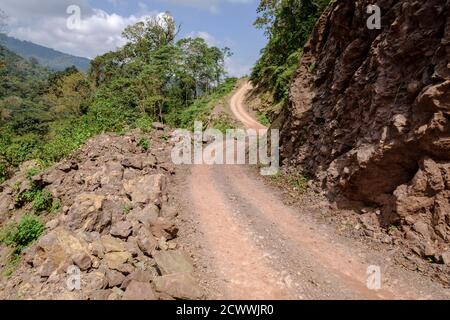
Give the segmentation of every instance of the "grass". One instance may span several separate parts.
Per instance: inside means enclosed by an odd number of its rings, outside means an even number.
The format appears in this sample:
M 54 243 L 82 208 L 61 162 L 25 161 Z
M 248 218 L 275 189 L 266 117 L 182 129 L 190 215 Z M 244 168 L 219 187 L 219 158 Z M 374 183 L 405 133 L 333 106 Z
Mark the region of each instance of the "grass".
M 298 173 L 294 173 L 288 177 L 288 181 L 291 186 L 295 189 L 301 193 L 303 193 L 305 192 L 307 188 L 307 184 L 308 180 L 303 174 Z
M 287 173 L 285 172 L 279 171 L 277 174 L 270 176 L 271 181 L 279 185 L 288 186 L 301 194 L 305 193 L 307 189 L 308 177 L 299 171 L 295 171 Z
M 233 91 L 236 85 L 238 78 L 228 78 L 225 82 L 218 87 L 212 94 L 206 95 L 198 99 L 192 104 L 180 112 L 178 111 L 172 113 L 167 116 L 167 122 L 172 126 L 178 128 L 185 128 L 183 129 L 193 130 L 195 120 L 198 121 L 206 122 L 210 116 L 212 111 L 219 101 L 225 97 Z
M 149 139 L 145 138 L 141 138 L 138 142 L 138 144 L 137 145 L 143 149 L 145 151 L 147 151 L 148 150 L 150 146 L 150 142 Z
M 270 124 L 271 124 L 269 119 L 265 113 L 258 113 L 257 118 L 258 122 L 265 126 L 270 126 Z
M 133 206 L 125 205 L 123 208 L 123 213 L 125 214 L 129 214 L 133 208 L 131 207 Z
M 38 217 L 32 214 L 25 214 L 21 219 L 19 223 L 11 223 L 7 225 L 1 230 L 0 235 L 0 242 L 10 247 L 14 248 L 14 252 L 18 254 L 24 249 L 30 245 L 36 240 L 40 237 L 44 230 L 44 225 L 40 221 Z

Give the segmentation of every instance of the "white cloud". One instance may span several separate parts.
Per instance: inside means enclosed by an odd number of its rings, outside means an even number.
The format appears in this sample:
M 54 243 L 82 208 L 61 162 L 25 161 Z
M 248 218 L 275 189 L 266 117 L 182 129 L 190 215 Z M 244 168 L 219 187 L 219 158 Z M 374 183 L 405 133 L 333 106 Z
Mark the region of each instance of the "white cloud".
M 122 46 L 125 42 L 121 35 L 124 28 L 128 25 L 133 24 L 148 17 L 157 15 L 162 13 L 150 10 L 144 1 L 138 2 L 139 14 L 124 16 L 113 13 L 108 13 L 102 10 L 90 7 L 87 0 L 48 0 L 44 1 L 28 0 L 2 0 L 1 8 L 9 15 L 10 35 L 22 40 L 26 40 L 75 55 L 91 58 Z M 208 9 L 218 8 L 219 2 L 240 3 L 248 3 L 255 0 L 163 0 L 186 5 L 191 5 Z M 250 73 L 251 66 L 244 63 L 237 58 L 233 56 L 226 59 L 226 68 L 230 76 L 240 76 Z M 218 39 L 208 32 L 202 31 L 197 31 L 186 34 L 191 37 L 201 37 L 211 46 L 230 47 L 233 52 L 234 43 L 229 39 Z M 67 29 L 67 20 L 69 16 L 66 12 L 67 7 L 74 4 L 79 6 L 81 10 L 81 24 L 76 30 Z M 115 3 L 119 3 L 123 0 L 108 0 Z
M 197 31 L 195 32 L 191 32 L 186 35 L 186 37 L 195 38 L 200 38 L 204 39 L 206 43 L 210 46 L 214 46 L 218 47 L 222 46 L 222 43 L 209 33 L 205 31 Z
M 154 16 L 160 13 L 142 7 L 139 15 L 122 16 L 114 13 L 110 14 L 102 10 L 90 7 L 85 0 L 47 0 L 37 5 L 38 1 L 24 0 L 2 0 L 2 8 L 9 16 L 10 31 L 9 35 L 22 40 L 26 40 L 72 54 L 85 57 L 91 58 L 122 46 L 125 42 L 121 35 L 122 32 L 127 25 L 133 24 L 150 16 Z M 72 4 L 80 6 L 81 12 L 81 25 L 72 31 L 67 28 L 67 20 L 70 16 L 66 12 L 67 7 Z
M 203 9 L 208 10 L 213 13 L 218 13 L 220 10 L 220 5 L 225 3 L 240 4 L 247 4 L 252 3 L 256 0 L 159 0 L 161 1 L 168 2 L 173 4 L 186 6 L 191 7 L 199 8 Z

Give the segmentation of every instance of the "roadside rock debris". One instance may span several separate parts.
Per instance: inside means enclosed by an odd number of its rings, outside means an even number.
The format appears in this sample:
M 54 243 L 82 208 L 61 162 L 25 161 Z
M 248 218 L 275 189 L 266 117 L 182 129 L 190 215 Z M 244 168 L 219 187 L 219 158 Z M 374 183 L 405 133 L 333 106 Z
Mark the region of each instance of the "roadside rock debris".
M 170 161 L 170 143 L 160 137 L 165 127 L 153 125 L 159 130 L 146 136 L 152 146 L 146 151 L 137 145 L 143 134 L 133 133 L 122 136 L 104 134 L 92 139 L 66 160 L 32 177 L 26 177 L 26 173 L 35 163 L 24 164 L 16 176 L 2 185 L 0 189 L 0 227 L 5 227 L 9 221 L 19 221 L 25 212 L 32 211 L 31 204 L 20 206 L 16 205 L 17 196 L 36 185 L 49 191 L 60 203 L 59 212 L 37 215 L 45 225 L 45 230 L 39 239 L 20 253 L 20 262 L 13 267 L 10 275 L 2 277 L 0 288 L 0 299 L 107 299 L 111 300 L 200 299 L 204 295 L 193 275 L 194 268 L 188 256 L 177 245 L 177 214 L 169 200 L 168 185 L 175 171 Z M 4 273 L 11 265 L 12 249 L 2 243 L 0 247 L 0 268 Z

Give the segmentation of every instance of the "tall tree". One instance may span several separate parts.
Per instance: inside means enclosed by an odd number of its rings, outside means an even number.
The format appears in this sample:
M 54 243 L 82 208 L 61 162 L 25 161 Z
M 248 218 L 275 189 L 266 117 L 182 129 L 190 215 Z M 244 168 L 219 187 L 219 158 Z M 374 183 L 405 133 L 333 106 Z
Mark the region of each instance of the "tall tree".
M 253 83 L 261 87 L 274 91 L 275 100 L 280 101 L 287 97 L 288 89 L 294 72 L 297 66 L 303 47 L 307 41 L 317 19 L 331 0 L 261 0 L 258 10 L 259 15 L 254 24 L 258 28 L 264 29 L 269 40 L 252 72 L 251 79 Z

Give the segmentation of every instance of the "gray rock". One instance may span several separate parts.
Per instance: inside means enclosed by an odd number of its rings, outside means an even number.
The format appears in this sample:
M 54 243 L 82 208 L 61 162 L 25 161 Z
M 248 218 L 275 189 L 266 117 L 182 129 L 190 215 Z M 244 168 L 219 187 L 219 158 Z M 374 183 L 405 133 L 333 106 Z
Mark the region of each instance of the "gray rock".
M 159 122 L 153 122 L 152 124 L 152 128 L 158 130 L 164 130 L 165 127 L 164 124 L 163 124 Z

